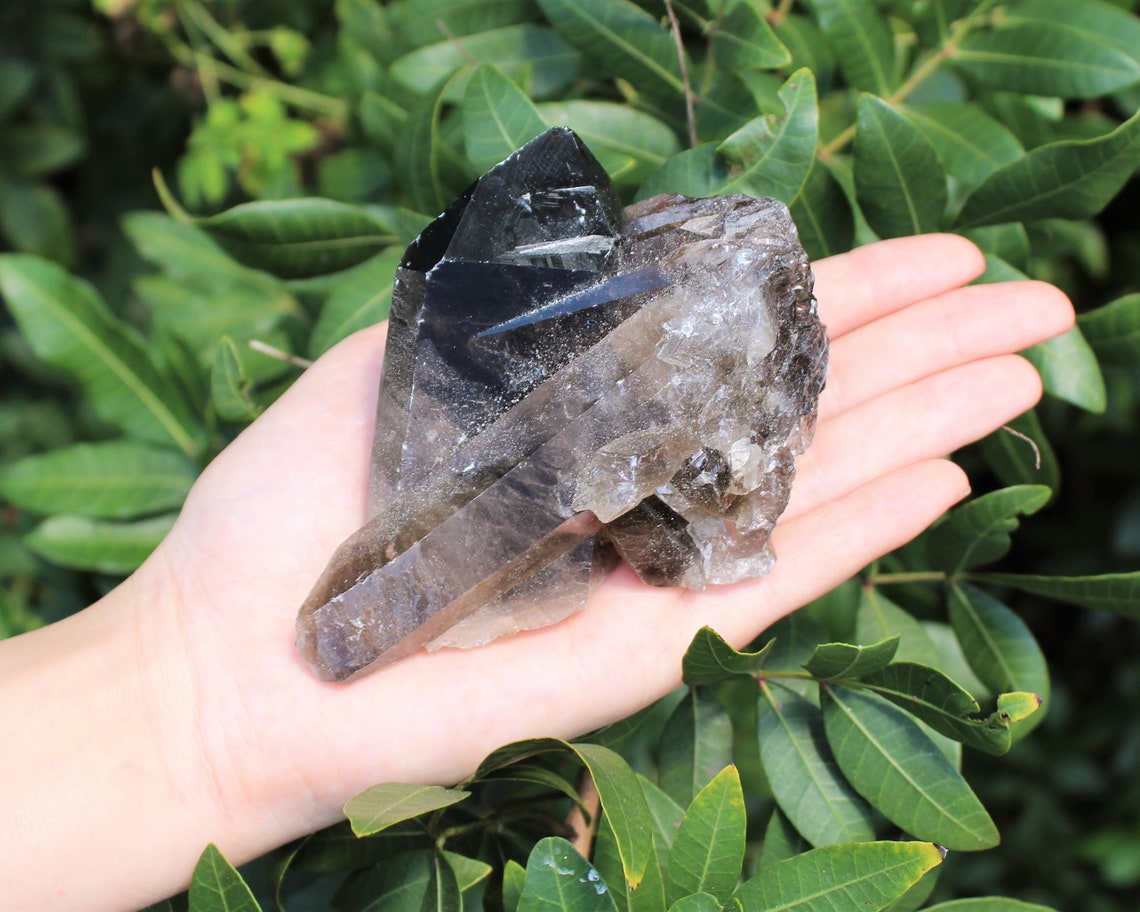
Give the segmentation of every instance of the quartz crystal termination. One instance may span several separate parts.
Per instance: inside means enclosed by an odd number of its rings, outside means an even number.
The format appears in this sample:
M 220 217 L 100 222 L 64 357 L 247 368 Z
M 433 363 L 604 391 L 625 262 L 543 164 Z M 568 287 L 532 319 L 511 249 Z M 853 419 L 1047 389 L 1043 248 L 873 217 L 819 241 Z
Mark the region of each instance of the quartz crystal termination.
M 790 495 L 795 457 L 810 443 L 827 364 L 827 335 L 816 313 L 810 267 L 787 209 L 779 201 L 738 196 L 702 199 L 662 195 L 622 210 L 608 176 L 570 129 L 553 127 L 488 172 L 436 219 L 407 250 L 397 272 L 377 415 L 367 524 L 339 548 L 298 614 L 298 650 L 322 679 L 343 681 L 426 647 L 479 645 L 503 634 L 553 623 L 585 605 L 591 586 L 622 556 L 646 583 L 700 588 L 763 574 L 773 565 L 769 536 Z

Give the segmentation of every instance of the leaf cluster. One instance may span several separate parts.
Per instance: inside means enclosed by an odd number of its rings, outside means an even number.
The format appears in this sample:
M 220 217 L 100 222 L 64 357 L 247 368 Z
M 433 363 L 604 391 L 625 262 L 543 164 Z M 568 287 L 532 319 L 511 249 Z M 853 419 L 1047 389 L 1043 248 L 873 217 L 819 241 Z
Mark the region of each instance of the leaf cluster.
M 275 4 L 96 0 L 97 20 L 76 0 L 0 12 L 0 237 L 0 291 L 13 324 L 0 349 L 0 366 L 57 400 L 34 435 L 0 409 L 0 495 L 7 505 L 0 531 L 0 634 L 23 631 L 62 611 L 49 602 L 64 567 L 113 577 L 131 572 L 164 536 L 201 467 L 318 356 L 352 332 L 386 317 L 395 266 L 406 243 L 476 175 L 552 124 L 574 127 L 630 201 L 660 192 L 772 195 L 789 204 L 810 254 L 820 258 L 875 239 L 946 229 L 972 238 L 987 255 L 986 282 L 1030 275 L 1062 282 L 1083 310 L 1076 330 L 1027 352 L 1049 393 L 1043 405 L 959 457 L 986 493 L 951 512 L 929 533 L 771 631 L 763 649 L 743 654 L 704 631 L 685 657 L 685 691 L 582 744 L 539 742 L 503 749 L 460 791 L 382 786 L 349 804 L 353 825 L 315 835 L 266 859 L 269 889 L 257 901 L 215 849 L 205 853 L 188 900 L 194 909 L 290 908 L 335 891 L 336 908 L 648 909 L 919 908 L 928 899 L 947 847 L 956 856 L 997 843 L 996 821 L 960 771 L 960 746 L 1000 755 L 1047 715 L 1052 689 L 1041 647 L 1014 607 L 1046 599 L 1137 619 L 1140 575 L 1095 553 L 1080 560 L 1019 560 L 1011 540 L 1023 517 L 1037 514 L 1019 541 L 1055 512 L 1065 540 L 1073 468 L 1101 469 L 1081 442 L 1119 433 L 1118 483 L 1134 485 L 1140 274 L 1110 252 L 1106 216 L 1125 205 L 1140 158 L 1140 21 L 1128 2 L 1045 0 L 436 0 Z M 98 139 L 78 115 L 80 66 L 106 50 L 105 31 L 139 36 L 140 71 L 161 58 L 191 111 L 177 162 L 155 181 L 166 212 L 137 209 L 138 192 L 117 201 L 124 267 L 71 271 L 92 252 L 79 249 L 65 180 Z M 1027 904 L 990 898 L 935 905 L 944 912 L 1028 909 Z

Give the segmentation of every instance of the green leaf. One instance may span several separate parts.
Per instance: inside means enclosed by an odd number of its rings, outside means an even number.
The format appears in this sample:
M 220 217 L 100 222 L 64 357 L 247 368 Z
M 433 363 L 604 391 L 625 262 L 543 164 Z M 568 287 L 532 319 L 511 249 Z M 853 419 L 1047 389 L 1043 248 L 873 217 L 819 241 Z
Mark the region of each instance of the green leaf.
M 439 41 L 441 35 L 440 22 L 446 26 L 448 34 L 460 37 L 496 29 L 513 24 L 532 15 L 533 4 L 527 0 L 418 0 L 413 4 L 403 3 L 385 7 L 392 30 L 401 38 L 404 46 L 419 47 Z
M 812 260 L 845 252 L 851 248 L 854 242 L 854 219 L 850 203 L 839 185 L 822 162 L 817 159 L 813 163 L 802 188 L 790 207 L 791 214 L 798 228 L 801 241 Z
M 848 780 L 876 809 L 906 832 L 954 850 L 971 851 L 994 847 L 999 841 L 998 830 L 966 782 L 936 746 L 905 713 L 872 694 L 841 687 L 823 687 L 822 694 L 824 724 L 829 745 Z
M 1099 213 L 1118 192 L 1140 163 L 1140 112 L 1107 134 L 1094 139 L 1062 141 L 1038 147 L 1020 158 L 1001 167 L 980 184 L 967 199 L 958 218 L 959 227 L 972 227 L 1012 221 L 1029 221 L 1053 217 L 1076 219 L 1089 218 Z
M 849 86 L 881 96 L 887 96 L 897 85 L 895 42 L 889 24 L 872 0 L 810 0 L 810 5 Z
M 733 732 L 730 718 L 716 697 L 704 687 L 692 687 L 671 714 L 665 725 L 659 744 L 659 786 L 683 807 L 705 786 L 732 761 Z
M 716 67 L 723 71 L 735 71 L 756 68 L 772 69 L 786 66 L 791 63 L 791 55 L 776 36 L 767 20 L 756 5 L 748 2 L 740 2 L 718 23 L 714 23 L 708 33 L 710 51 Z
M 720 912 L 722 904 L 716 897 L 706 893 L 697 893 L 680 898 L 670 906 L 668 912 Z
M 925 912 L 1055 912 L 1050 908 L 1039 905 L 1002 897 L 975 897 L 945 902 L 929 907 Z
M 314 359 L 354 332 L 383 321 L 388 318 L 397 268 L 403 256 L 402 250 L 394 247 L 362 264 L 351 272 L 335 287 L 322 308 L 309 340 L 309 354 Z
M 653 831 L 655 847 L 659 864 L 662 870 L 667 862 L 669 852 L 681 821 L 685 813 L 684 808 L 675 801 L 664 791 L 648 779 L 639 776 L 639 780 L 648 805 L 653 823 Z
M 676 103 L 681 101 L 684 91 L 677 51 L 672 37 L 659 21 L 629 0 L 538 0 L 540 9 L 563 37 L 589 57 L 601 63 L 602 75 L 622 78 L 647 95 Z
M 343 808 L 356 836 L 364 836 L 379 832 L 395 824 L 429 812 L 445 808 L 465 799 L 471 793 L 458 789 L 397 783 L 385 783 L 373 787 L 350 799 Z
M 999 225 L 964 230 L 960 233 L 972 241 L 988 256 L 996 257 L 1021 270 L 1027 267 L 1031 246 L 1027 231 L 1021 223 L 1004 223 Z
M 333 200 L 316 198 L 247 202 L 214 216 L 196 220 L 196 224 L 240 262 L 252 268 L 262 269 L 284 278 L 298 278 L 326 274 L 350 267 L 371 257 L 396 240 L 383 225 L 361 208 Z
M 1140 362 L 1140 292 L 1123 296 L 1094 310 L 1081 314 L 1078 319 L 1080 330 L 1097 357 L 1106 362 L 1125 365 L 1135 365 Z
M 748 122 L 721 143 L 717 150 L 734 166 L 732 175 L 721 191 L 725 193 L 746 193 L 756 197 L 773 197 L 790 204 L 800 192 L 814 161 L 818 135 L 818 105 L 815 79 L 809 70 L 801 69 L 792 74 L 780 89 L 778 95 L 784 107 L 783 115 L 763 115 Z
M 687 894 L 708 893 L 713 895 L 723 904 L 728 900 L 740 876 L 744 853 L 747 818 L 739 775 L 735 767 L 729 765 L 698 793 L 687 810 L 674 840 L 665 872 L 666 898 L 669 903 L 675 903 Z
M 857 129 L 854 142 L 854 177 L 859 204 L 868 222 L 880 237 L 887 238 L 931 232 L 939 229 L 948 201 L 945 176 L 934 147 L 908 119 L 881 99 L 870 95 L 863 95 L 859 99 Z
M 620 187 L 640 185 L 681 148 L 672 129 L 656 117 L 624 105 L 611 102 L 588 100 L 569 100 L 536 105 L 539 113 L 548 125 L 565 125 L 574 130 L 597 158 L 616 185 Z
M 988 464 L 1003 484 L 1010 486 L 1029 484 L 1043 484 L 1055 492 L 1060 485 L 1060 471 L 1056 455 L 1044 432 L 1035 410 L 1031 410 L 984 438 L 980 445 L 981 451 Z
M 432 849 L 417 849 L 383 856 L 360 876 L 347 880 L 337 895 L 337 907 L 358 909 L 368 912 L 421 912 L 425 905 L 430 909 L 431 896 L 430 887 L 438 854 Z
M 250 399 L 251 380 L 244 374 L 234 341 L 227 336 L 220 339 L 215 351 L 211 373 L 211 395 L 214 407 L 219 417 L 225 421 L 249 423 L 259 415 L 262 409 Z
M 951 183 L 951 209 L 958 210 L 967 194 L 998 168 L 1021 157 L 1024 153 L 1018 140 L 1006 127 L 972 103 L 943 102 L 908 106 L 901 109 L 904 115 L 929 141 Z
M 394 80 L 419 95 L 428 94 L 438 85 L 462 70 L 466 70 L 461 81 L 455 83 L 447 94 L 447 101 L 458 101 L 470 71 L 465 69 L 471 64 L 493 64 L 505 75 L 513 77 L 525 76 L 527 93 L 542 99 L 560 93 L 579 75 L 583 56 L 554 31 L 532 24 L 516 24 L 459 38 L 444 38 L 436 43 L 419 49 L 395 61 L 390 72 Z
M 707 197 L 714 196 L 721 192 L 729 179 L 728 170 L 715 145 L 710 143 L 687 149 L 673 156 L 651 175 L 638 191 L 637 197 L 640 201 L 662 193 L 674 193 L 696 197 Z
M 138 568 L 169 532 L 176 518 L 176 514 L 166 514 L 131 522 L 112 522 L 60 513 L 45 520 L 25 537 L 26 544 L 37 554 L 59 565 L 115 575 L 126 575 Z
M 503 871 L 503 879 L 502 896 L 504 912 L 517 912 L 519 902 L 525 887 L 525 869 L 512 859 L 508 859 Z
M 963 39 L 951 58 L 955 67 L 972 81 L 986 87 L 1034 95 L 1091 98 L 1115 91 L 1140 80 L 1140 64 L 1135 57 L 1114 48 L 1076 22 L 1050 21 L 1022 18 L 1014 6 L 997 27 L 989 30 L 976 30 Z
M 821 31 L 812 19 L 805 15 L 792 13 L 783 17 L 773 25 L 775 34 L 781 42 L 791 53 L 791 61 L 787 69 L 794 70 L 806 67 L 814 73 L 821 89 L 831 89 L 836 63 L 833 55 Z
M 820 644 L 803 667 L 817 679 L 858 678 L 880 671 L 892 661 L 898 649 L 900 637 L 896 634 L 877 643 L 861 646 L 842 643 Z
M 0 119 L 7 120 L 12 113 L 29 95 L 36 81 L 37 70 L 31 63 L 7 55 L 0 63 Z
M 535 738 L 511 743 L 497 749 L 487 756 L 467 782 L 471 783 L 487 777 L 493 773 L 521 760 L 547 753 L 572 751 L 573 749 L 567 742 L 553 738 Z
M 1023 692 L 1035 694 L 1044 702 L 1048 701 L 1050 684 L 1047 666 L 1041 650 L 1028 627 L 1014 612 L 985 591 L 964 583 L 950 588 L 949 609 L 951 623 L 969 664 L 981 680 L 996 693 Z M 1043 712 L 1032 717 L 1030 724 L 1014 727 L 1014 739 L 1023 735 L 1043 719 Z
M 928 871 L 940 865 L 944 855 L 931 843 L 907 842 L 867 842 L 862 844 L 829 846 L 815 849 L 767 868 L 745 883 L 737 893 L 737 901 L 742 909 L 787 912 L 829 912 L 833 910 L 855 910 L 877 912 L 904 893 Z
M 1079 6 L 1066 0 L 1020 0 L 1006 10 L 1002 21 L 1004 26 L 1011 21 L 1022 22 L 1049 23 L 1080 32 L 1095 41 L 1110 46 L 1137 61 L 1140 50 L 1140 18 L 1119 6 L 1097 0 L 1081 0 Z
M 800 668 L 810 657 L 816 646 L 829 638 L 826 627 L 805 610 L 801 609 L 786 616 L 769 627 L 765 634 L 773 639 L 766 646 L 765 667 L 769 669 L 787 670 Z M 784 678 L 779 679 L 779 686 L 804 696 L 809 694 L 814 702 L 817 684 L 809 678 Z
M 166 369 L 177 386 L 181 394 L 196 413 L 205 412 L 209 396 L 207 375 L 203 368 L 199 357 L 186 340 L 179 335 L 156 323 L 155 327 L 156 345 Z
M 928 872 L 901 896 L 885 908 L 883 912 L 913 912 L 923 907 L 937 884 L 941 868 L 935 868 Z
M 160 444 L 172 444 L 191 457 L 200 450 L 203 434 L 171 382 L 160 372 L 139 335 L 131 327 L 113 316 L 92 286 L 67 274 L 60 266 L 29 254 L 6 254 L 0 257 L 0 291 L 27 341 L 38 357 L 74 376 L 85 389 L 98 416 L 139 439 Z
M 976 718 L 981 710 L 976 700 L 957 683 L 937 669 L 913 663 L 896 663 L 862 680 L 864 685 L 917 717 L 936 731 L 966 745 L 994 755 L 1005 753 L 1012 744 L 1007 715 L 999 711 L 986 718 Z
M 69 513 L 96 518 L 125 519 L 180 506 L 197 476 L 197 466 L 178 452 L 126 440 L 91 444 L 80 444 L 25 459 L 0 469 L 0 493 L 14 505 L 40 514 Z
M 204 850 L 193 872 L 188 895 L 190 912 L 260 912 L 261 908 L 256 901 L 251 890 L 236 870 L 225 858 L 215 845 L 211 843 Z
M 634 889 L 641 883 L 647 868 L 655 856 L 650 812 L 642 789 L 636 775 L 625 760 L 613 751 L 598 745 L 579 743 L 570 747 L 587 766 L 598 792 L 601 805 L 613 830 L 628 886 Z
M 464 138 L 467 157 L 479 170 L 485 170 L 501 161 L 546 129 L 547 124 L 528 97 L 509 79 L 493 66 L 485 63 L 476 70 L 467 85 L 463 105 Z
M 656 858 L 647 865 L 644 877 L 636 888 L 631 887 L 626 880 L 617 841 L 608 817 L 603 815 L 599 821 L 593 849 L 592 861 L 620 912 L 661 912 L 665 907 L 665 887 L 660 863 Z
M 635 889 L 640 884 L 655 855 L 652 816 L 639 780 L 627 762 L 617 753 L 600 745 L 583 743 L 571 744 L 551 737 L 521 741 L 496 750 L 483 761 L 471 781 L 475 781 L 522 759 L 549 752 L 571 752 L 588 768 L 598 793 L 600 803 L 613 832 L 628 887 Z
M 682 661 L 682 673 L 684 682 L 691 686 L 716 684 L 737 677 L 755 678 L 762 668 L 774 641 L 770 640 L 757 652 L 739 652 L 733 648 L 711 628 L 706 626 L 699 630 L 688 647 Z
M 885 596 L 880 588 L 872 586 L 863 586 L 856 614 L 856 640 L 865 644 L 878 642 L 889 636 L 899 635 L 899 646 L 895 656 L 896 661 L 906 661 L 935 666 L 941 664 L 938 650 L 923 626 L 910 614 Z
M 1140 574 L 1135 572 L 1073 577 L 990 573 L 973 575 L 975 579 L 992 585 L 1007 586 L 1055 600 L 1084 607 L 1110 611 L 1132 619 L 1140 619 Z
M 523 761 L 509 765 L 492 777 L 497 781 L 506 781 L 523 782 L 541 786 L 546 789 L 561 793 L 575 802 L 580 803 L 580 798 L 575 787 L 562 776 L 540 763 L 530 763 Z
M 449 851 L 442 851 L 438 854 L 446 863 L 451 872 L 460 893 L 465 894 L 480 884 L 488 880 L 494 871 L 493 866 L 485 862 Z
M 455 180 L 459 166 L 454 160 L 455 154 L 442 136 L 441 121 L 445 97 L 456 83 L 469 77 L 470 69 L 464 68 L 438 87 L 435 91 L 421 97 L 410 108 L 402 142 L 396 146 L 395 156 L 398 173 L 405 175 L 404 188 L 414 208 L 420 212 L 438 213 L 451 203 L 462 185 Z
M 461 912 L 462 906 L 461 894 L 455 873 L 442 853 L 436 852 L 433 856 L 433 862 L 426 891 L 419 912 Z
M 0 231 L 7 239 L 11 247 L 21 252 L 37 254 L 57 261 L 69 266 L 75 260 L 75 245 L 74 228 L 67 203 L 55 187 L 40 181 L 16 179 L 5 179 L 0 173 Z
M 870 810 L 845 780 L 827 743 L 819 709 L 801 697 L 785 689 L 766 685 L 757 710 L 761 758 L 776 802 L 797 830 L 813 845 L 867 841 L 874 837 Z
M 580 855 L 568 841 L 560 837 L 546 837 L 535 845 L 528 858 L 525 886 L 518 905 L 518 912 L 617 912 L 617 906 L 607 887 L 596 870 Z
M 1010 546 L 1010 534 L 1019 527 L 1019 515 L 1032 515 L 1048 502 L 1053 492 L 1041 485 L 1022 485 L 998 490 L 974 499 L 950 511 L 939 525 L 932 529 L 927 540 L 927 551 L 935 567 L 945 570 L 952 575 L 997 559 L 1006 553 Z
M 250 284 L 280 292 L 280 285 L 272 277 L 249 269 L 235 261 L 202 229 L 192 224 L 179 222 L 164 213 L 147 211 L 128 213 L 122 220 L 123 229 L 140 255 L 172 278 L 199 287 L 219 290 L 232 288 L 236 284 Z
M 761 854 L 757 864 L 757 872 L 777 863 L 810 850 L 811 846 L 795 829 L 778 807 L 773 810 L 767 825 L 762 842 Z
M 23 177 L 38 177 L 71 166 L 82 158 L 86 150 L 83 137 L 67 127 L 48 123 L 32 123 L 14 124 L 8 123 L 0 137 L 0 158 L 4 163 L 6 171 Z
M 1021 353 L 1040 371 L 1046 392 L 1094 413 L 1101 413 L 1106 409 L 1107 395 L 1103 377 L 1095 354 L 1084 338 L 1079 327 L 1074 327 L 1067 332 L 1032 347 Z

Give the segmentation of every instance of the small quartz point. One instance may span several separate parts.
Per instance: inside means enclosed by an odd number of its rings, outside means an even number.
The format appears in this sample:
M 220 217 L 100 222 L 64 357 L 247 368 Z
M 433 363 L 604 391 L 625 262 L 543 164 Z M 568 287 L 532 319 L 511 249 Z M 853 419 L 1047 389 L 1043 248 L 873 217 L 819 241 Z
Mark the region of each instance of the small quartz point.
M 379 400 L 369 493 L 369 522 L 338 549 L 298 615 L 298 649 L 321 678 L 342 681 L 427 647 L 478 645 L 508 633 L 550 624 L 583 607 L 592 587 L 622 557 L 650 585 L 699 588 L 765 574 L 774 560 L 768 538 L 790 495 L 795 457 L 810 443 L 827 365 L 827 334 L 816 313 L 810 267 L 786 206 L 772 199 L 656 197 L 622 209 L 608 176 L 572 131 L 553 127 L 488 172 L 436 219 L 408 249 L 397 271 Z

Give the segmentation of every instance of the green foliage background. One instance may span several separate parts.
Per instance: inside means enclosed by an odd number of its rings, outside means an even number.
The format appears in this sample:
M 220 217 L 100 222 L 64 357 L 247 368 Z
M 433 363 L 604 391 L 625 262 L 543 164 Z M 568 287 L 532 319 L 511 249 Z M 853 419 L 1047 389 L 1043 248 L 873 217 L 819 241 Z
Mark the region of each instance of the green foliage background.
M 1014 428 L 1037 446 L 1003 431 L 957 455 L 981 493 L 920 539 L 766 633 L 753 654 L 732 653 L 710 630 L 693 642 L 684 691 L 578 745 L 546 740 L 503 749 L 461 791 L 382 786 L 349 803 L 350 822 L 274 853 L 245 872 L 256 898 L 215 849 L 206 850 L 189 894 L 171 903 L 196 909 L 311 908 L 665 909 L 876 908 L 987 912 L 1034 908 L 1017 901 L 954 899 L 994 893 L 1065 909 L 1130 910 L 1140 895 L 1140 575 L 1140 484 L 1137 415 L 1140 390 L 1140 189 L 1140 21 L 1130 0 L 675 0 L 676 32 L 662 0 L 303 0 L 49 0 L 0 8 L 0 245 L 0 383 L 0 635 L 14 635 L 78 610 L 136 566 L 163 536 L 200 468 L 298 375 L 300 364 L 385 314 L 401 249 L 466 183 L 548 125 L 569 123 L 604 163 L 627 201 L 657 192 L 771 194 L 790 204 L 813 257 L 879 238 L 946 229 L 969 235 L 988 255 L 987 282 L 1028 275 L 1060 284 L 1081 311 L 1079 330 L 1027 353 L 1042 373 L 1049 396 Z M 603 812 L 589 862 L 565 840 L 567 815 L 591 779 Z M 945 864 L 930 841 L 952 849 Z

